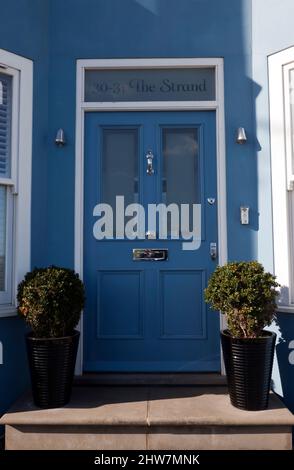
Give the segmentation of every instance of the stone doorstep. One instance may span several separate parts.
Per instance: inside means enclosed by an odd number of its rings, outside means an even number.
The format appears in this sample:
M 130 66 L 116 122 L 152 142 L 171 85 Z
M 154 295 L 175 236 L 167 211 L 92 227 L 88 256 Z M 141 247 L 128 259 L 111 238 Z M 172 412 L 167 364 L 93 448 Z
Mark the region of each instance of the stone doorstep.
M 208 386 L 226 385 L 226 377 L 218 373 L 115 373 L 101 372 L 99 373 L 85 373 L 81 376 L 76 376 L 74 380 L 75 385 L 81 385 L 85 386 L 96 385 L 119 385 L 123 386 L 134 385 L 144 385 L 148 386 L 153 385 L 159 385 L 166 386 L 170 385 L 185 386 L 195 385 Z
M 155 426 L 147 428 L 143 426 L 59 426 L 52 425 L 44 426 L 34 425 L 30 426 L 26 425 L 14 426 L 6 425 L 6 450 L 147 450 L 255 450 L 292 450 L 292 436 L 291 427 L 287 426 L 222 426 L 214 427 L 192 426 L 179 426 L 175 427 L 165 426 Z
M 226 387 L 219 386 L 215 387 L 198 386 L 183 387 L 179 386 L 167 387 L 146 386 L 138 387 L 117 387 L 98 386 L 96 387 L 74 387 L 70 403 L 63 408 L 51 409 L 40 409 L 34 406 L 30 394 L 23 396 L 0 420 L 0 425 L 91 425 L 102 426 L 106 425 L 123 426 L 180 426 L 184 425 L 217 426 L 265 426 L 269 425 L 294 426 L 294 417 L 274 393 L 270 394 L 269 409 L 262 411 L 246 411 L 237 409 L 231 405 Z
M 35 407 L 29 395 L 25 396 L 17 402 L 7 414 L 2 417 L 0 424 L 6 425 L 6 449 L 13 449 L 129 449 L 287 449 L 291 449 L 291 428 L 294 424 L 294 417 L 278 398 L 271 392 L 269 410 L 255 412 L 243 411 L 233 407 L 230 403 L 226 387 L 180 387 L 114 387 L 98 386 L 96 387 L 74 387 L 71 403 L 64 408 L 43 410 Z

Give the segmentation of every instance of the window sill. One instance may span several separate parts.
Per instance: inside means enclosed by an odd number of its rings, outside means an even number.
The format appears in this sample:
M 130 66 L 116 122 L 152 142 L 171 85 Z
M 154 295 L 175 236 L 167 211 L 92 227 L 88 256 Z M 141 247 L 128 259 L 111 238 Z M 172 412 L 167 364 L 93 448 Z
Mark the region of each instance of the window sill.
M 17 316 L 17 310 L 15 306 L 9 305 L 4 305 L 0 306 L 0 319 L 3 318 Z
M 278 313 L 285 313 L 294 314 L 294 305 L 290 305 L 292 306 L 278 306 L 277 314 Z

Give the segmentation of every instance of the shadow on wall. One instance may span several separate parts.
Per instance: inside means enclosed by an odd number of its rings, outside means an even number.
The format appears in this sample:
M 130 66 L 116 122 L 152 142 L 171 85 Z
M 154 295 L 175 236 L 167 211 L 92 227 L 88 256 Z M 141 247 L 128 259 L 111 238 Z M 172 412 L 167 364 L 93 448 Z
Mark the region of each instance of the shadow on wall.
M 277 361 L 279 370 L 282 392 L 283 396 L 282 398 L 287 407 L 294 413 L 294 328 L 293 315 L 288 313 L 278 313 L 276 322 L 278 329 L 278 338 L 276 348 Z

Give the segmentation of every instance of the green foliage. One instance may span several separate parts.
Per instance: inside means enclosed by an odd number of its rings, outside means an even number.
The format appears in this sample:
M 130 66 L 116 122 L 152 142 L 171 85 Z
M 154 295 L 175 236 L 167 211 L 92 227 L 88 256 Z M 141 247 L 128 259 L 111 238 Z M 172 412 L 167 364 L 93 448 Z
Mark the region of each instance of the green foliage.
M 73 270 L 51 266 L 46 268 L 36 268 L 31 272 L 27 273 L 23 281 L 19 284 L 17 297 L 18 303 L 18 314 L 31 326 L 34 336 L 48 338 L 61 337 L 71 335 L 79 320 L 84 304 L 85 299 L 84 286 L 78 275 Z
M 270 325 L 275 316 L 277 289 L 280 285 L 275 281 L 275 277 L 271 273 L 265 272 L 261 264 L 255 261 L 249 262 L 232 262 L 216 268 L 209 281 L 207 289 L 205 289 L 205 298 L 206 302 L 210 303 L 213 309 L 219 310 L 226 315 L 229 329 L 232 336 L 237 337 L 245 337 L 254 338 L 260 336 L 264 327 Z

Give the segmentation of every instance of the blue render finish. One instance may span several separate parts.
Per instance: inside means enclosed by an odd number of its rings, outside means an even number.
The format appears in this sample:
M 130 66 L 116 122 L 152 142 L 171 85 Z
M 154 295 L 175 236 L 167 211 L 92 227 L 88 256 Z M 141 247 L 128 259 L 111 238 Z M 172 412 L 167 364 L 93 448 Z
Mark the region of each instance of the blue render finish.
M 45 214 L 47 210 L 47 168 L 48 146 L 47 138 L 48 132 L 48 18 L 49 11 L 48 3 L 44 1 L 13 0 L 8 4 L 1 1 L 0 48 L 34 60 L 34 88 L 33 121 L 34 134 L 33 140 L 32 195 L 32 265 L 45 265 L 47 261 L 47 255 L 43 248 L 47 243 L 47 218 Z M 0 414 L 2 414 L 28 386 L 28 372 L 24 336 L 25 329 L 22 321 L 16 317 L 0 318 L 0 340 L 3 345 L 3 363 L 0 367 Z
M 52 264 L 74 268 L 75 131 L 76 107 L 76 59 L 140 58 L 199 58 L 220 57 L 224 59 L 225 95 L 225 123 L 226 147 L 228 260 L 259 259 L 268 270 L 273 270 L 272 217 L 267 55 L 294 45 L 293 19 L 294 15 L 294 0 L 284 0 L 282 4 L 274 0 L 70 0 L 11 0 L 7 3 L 0 0 L 1 17 L 0 36 L 0 48 L 31 59 L 34 65 L 32 212 L 31 267 Z M 0 365 L 0 414 L 5 411 L 28 385 L 28 378 L 23 336 L 24 327 L 18 318 L 0 318 L 0 340 L 3 344 L 4 365 Z M 294 366 L 289 363 L 289 342 L 294 339 L 294 314 L 278 314 L 276 323 L 273 327 L 280 337 L 273 377 L 274 386 L 289 408 L 294 412 Z M 235 129 L 241 126 L 247 130 L 248 142 L 243 146 L 235 144 Z M 67 145 L 61 149 L 54 145 L 56 130 L 61 127 L 66 131 Z M 250 206 L 250 223 L 247 227 L 240 224 L 240 209 L 242 205 Z

